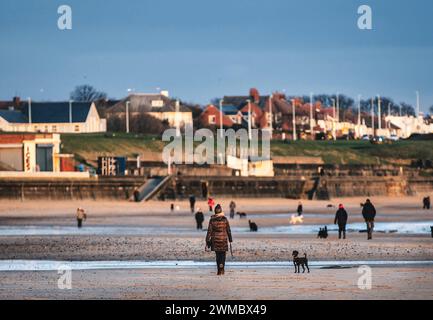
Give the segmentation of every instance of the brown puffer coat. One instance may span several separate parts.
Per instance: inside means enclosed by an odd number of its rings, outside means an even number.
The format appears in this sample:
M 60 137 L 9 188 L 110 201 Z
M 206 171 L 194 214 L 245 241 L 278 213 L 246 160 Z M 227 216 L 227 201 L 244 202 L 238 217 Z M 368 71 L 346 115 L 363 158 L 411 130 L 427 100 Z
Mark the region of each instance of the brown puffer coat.
M 211 251 L 224 252 L 228 251 L 228 241 L 232 243 L 232 237 L 229 222 L 227 218 L 222 213 L 217 215 L 213 215 L 210 219 L 206 238 L 206 243 L 211 245 Z

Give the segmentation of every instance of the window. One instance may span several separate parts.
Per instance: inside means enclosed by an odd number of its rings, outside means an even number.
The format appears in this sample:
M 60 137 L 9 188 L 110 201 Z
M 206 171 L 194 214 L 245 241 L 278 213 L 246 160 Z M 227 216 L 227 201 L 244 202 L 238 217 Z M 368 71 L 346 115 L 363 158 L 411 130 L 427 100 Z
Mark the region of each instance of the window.
M 154 107 L 163 107 L 163 100 L 152 100 L 151 104 L 153 108 Z
M 208 120 L 209 124 L 216 124 L 216 116 L 214 115 L 209 115 Z
M 53 125 L 52 128 L 52 132 L 57 132 L 57 126 Z
M 79 125 L 75 125 L 75 132 L 79 132 L 80 130 L 80 126 Z

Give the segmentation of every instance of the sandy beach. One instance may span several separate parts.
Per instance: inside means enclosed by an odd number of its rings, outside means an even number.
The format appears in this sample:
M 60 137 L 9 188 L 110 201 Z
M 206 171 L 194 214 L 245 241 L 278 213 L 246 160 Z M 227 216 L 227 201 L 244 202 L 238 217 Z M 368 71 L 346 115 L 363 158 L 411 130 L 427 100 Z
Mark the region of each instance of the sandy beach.
M 56 285 L 58 274 L 52 271 L 1 271 L 0 298 L 7 299 L 65 298 L 114 299 L 295 299 L 433 299 L 433 265 L 397 266 L 373 266 L 373 289 L 364 291 L 357 287 L 357 268 L 315 269 L 308 275 L 294 275 L 292 267 L 245 269 L 228 267 L 227 275 L 219 282 L 212 267 L 199 268 L 161 269 L 73 270 L 73 290 L 59 290 Z M 85 201 L 81 202 L 36 201 L 32 202 L 2 201 L 0 205 L 0 260 L 122 261 L 214 261 L 214 254 L 204 251 L 204 231 L 195 231 L 195 223 L 187 201 L 177 201 L 174 213 L 169 210 L 170 202 L 151 201 L 146 203 Z M 375 233 L 372 241 L 367 241 L 365 234 L 355 230 L 348 232 L 347 240 L 338 240 L 337 233 L 331 230 L 329 239 L 317 239 L 315 227 L 327 225 L 332 227 L 337 204 L 344 203 L 349 214 L 349 224 L 360 225 L 362 221 L 360 204 L 365 198 L 337 199 L 330 201 L 304 201 L 304 228 L 311 226 L 311 232 L 291 233 L 290 217 L 296 209 L 298 201 L 282 199 L 237 199 L 237 210 L 248 214 L 248 218 L 242 220 L 237 217 L 232 221 L 234 257 L 228 257 L 229 262 L 258 261 L 290 261 L 293 249 L 307 253 L 311 261 L 433 261 L 433 240 L 429 232 L 414 232 L 390 229 L 433 222 L 433 211 L 422 210 L 419 197 L 402 198 L 371 198 L 378 211 L 376 222 L 384 230 Z M 79 205 L 88 211 L 88 218 L 82 230 L 76 231 L 75 210 Z M 255 220 L 259 227 L 259 233 L 248 232 L 248 219 Z M 217 199 L 227 212 L 229 199 Z M 207 208 L 206 203 L 198 201 L 197 206 Z M 206 213 L 205 228 L 210 214 Z M 7 235 L 12 230 L 14 235 Z

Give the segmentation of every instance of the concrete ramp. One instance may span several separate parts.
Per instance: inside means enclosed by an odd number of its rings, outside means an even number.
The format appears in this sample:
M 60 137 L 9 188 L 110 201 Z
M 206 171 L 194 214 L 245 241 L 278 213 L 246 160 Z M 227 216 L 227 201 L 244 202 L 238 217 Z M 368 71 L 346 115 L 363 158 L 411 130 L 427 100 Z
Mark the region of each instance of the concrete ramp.
M 137 196 L 133 195 L 130 199 L 130 200 L 138 202 L 147 201 L 157 194 L 171 179 L 171 176 L 167 176 L 165 177 L 158 177 L 152 178 L 146 181 L 137 191 L 138 191 Z

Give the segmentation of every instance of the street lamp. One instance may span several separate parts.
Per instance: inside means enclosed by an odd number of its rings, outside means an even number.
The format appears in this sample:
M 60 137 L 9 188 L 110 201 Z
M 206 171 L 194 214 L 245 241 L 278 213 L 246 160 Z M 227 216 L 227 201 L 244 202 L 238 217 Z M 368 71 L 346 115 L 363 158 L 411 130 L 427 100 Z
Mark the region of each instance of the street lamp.
M 332 127 L 332 131 L 333 139 L 336 140 L 336 130 L 335 125 L 336 127 L 335 123 L 336 117 L 336 100 L 333 98 L 331 98 L 333 105 L 333 114 Z
M 291 99 L 292 105 L 292 115 L 293 121 L 292 119 L 293 123 L 293 141 L 295 141 L 297 140 L 296 123 L 295 105 L 295 99 Z
M 222 139 L 223 136 L 223 109 L 222 111 L 223 105 L 223 99 L 220 99 L 219 103 L 220 115 L 220 133 Z
M 129 133 L 129 109 L 130 101 L 126 101 L 126 133 Z
M 382 127 L 381 120 L 381 100 L 380 95 L 377 95 L 378 103 L 378 128 L 380 131 Z
M 248 104 L 248 134 L 249 140 L 252 140 L 252 134 L 251 129 L 252 131 L 251 113 L 251 102 L 248 98 L 247 102 Z
M 311 91 L 310 96 L 310 132 L 311 136 L 313 139 L 314 141 L 314 136 L 313 119 L 313 94 Z

